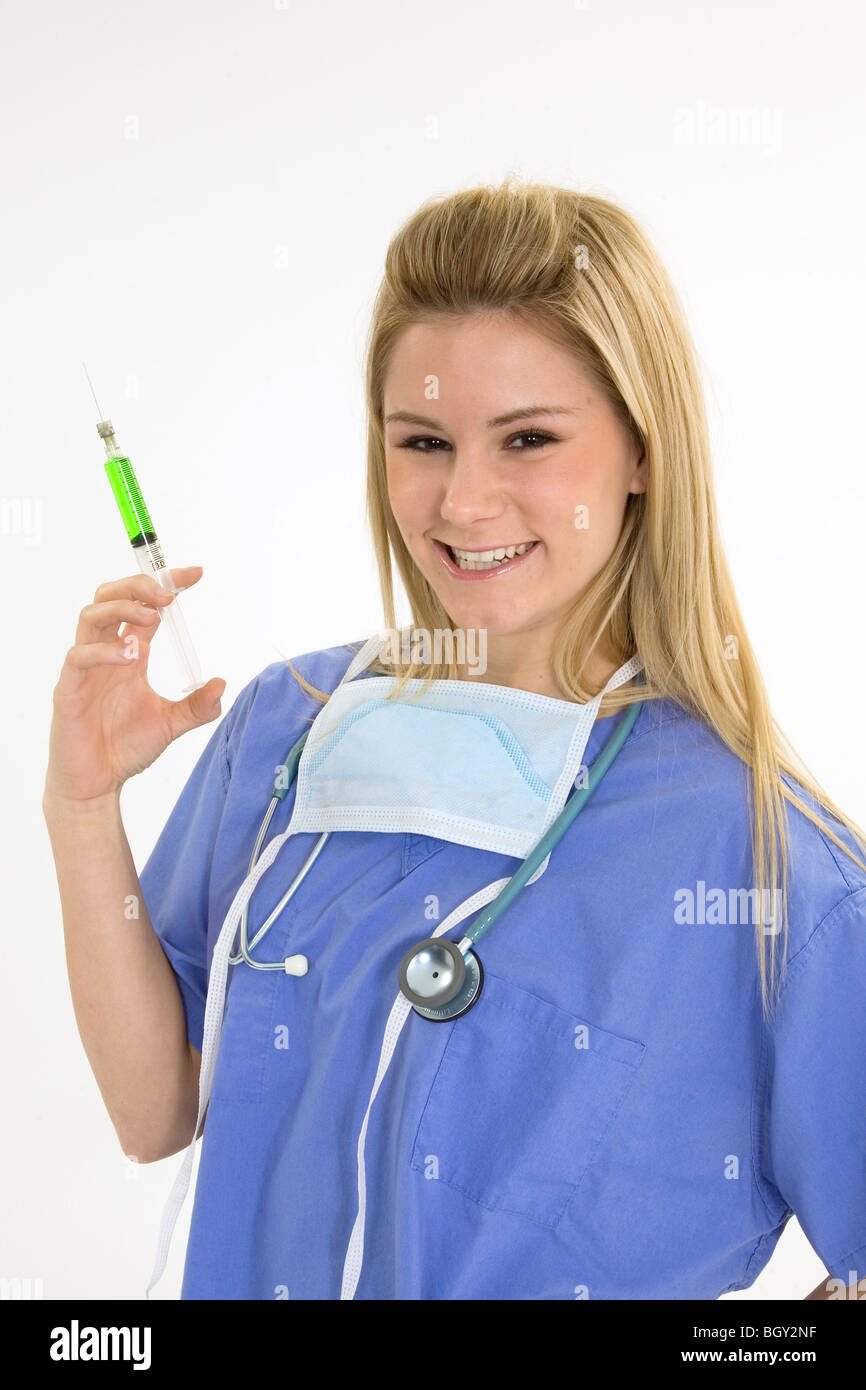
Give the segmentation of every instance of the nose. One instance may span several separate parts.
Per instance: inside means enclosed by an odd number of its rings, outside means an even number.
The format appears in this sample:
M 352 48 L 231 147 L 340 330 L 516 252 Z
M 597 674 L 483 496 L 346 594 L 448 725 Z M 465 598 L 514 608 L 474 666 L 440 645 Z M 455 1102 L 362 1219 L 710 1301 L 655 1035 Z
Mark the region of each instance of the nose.
M 463 450 L 448 466 L 440 509 L 442 517 L 456 528 L 466 527 L 477 521 L 498 517 L 506 509 L 500 480 L 494 468 L 481 450 L 475 451 Z

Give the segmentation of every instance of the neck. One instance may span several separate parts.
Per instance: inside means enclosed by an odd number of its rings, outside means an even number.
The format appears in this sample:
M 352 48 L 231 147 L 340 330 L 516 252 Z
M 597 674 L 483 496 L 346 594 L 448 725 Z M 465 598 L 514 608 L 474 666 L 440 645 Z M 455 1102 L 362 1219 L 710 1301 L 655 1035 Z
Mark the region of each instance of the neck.
M 559 685 L 555 677 L 550 647 L 533 642 L 531 634 L 520 634 L 488 636 L 486 670 L 481 674 L 470 666 L 459 667 L 460 679 L 505 686 L 568 701 L 572 697 Z M 585 683 L 593 690 L 601 689 L 622 663 L 596 648 L 590 657 L 584 672 Z M 603 700 L 599 718 L 606 717 Z M 628 688 L 633 682 L 626 682 L 620 689 Z

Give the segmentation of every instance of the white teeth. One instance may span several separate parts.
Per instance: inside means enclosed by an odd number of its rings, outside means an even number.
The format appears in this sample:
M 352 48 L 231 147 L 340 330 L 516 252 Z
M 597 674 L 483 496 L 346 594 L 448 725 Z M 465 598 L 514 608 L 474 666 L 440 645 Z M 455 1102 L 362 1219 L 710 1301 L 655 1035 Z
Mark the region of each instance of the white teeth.
M 460 550 L 455 547 L 451 549 L 459 568 L 469 570 L 488 569 L 496 567 L 505 560 L 522 554 L 534 544 L 534 541 L 521 544 L 478 552 L 469 552 Z

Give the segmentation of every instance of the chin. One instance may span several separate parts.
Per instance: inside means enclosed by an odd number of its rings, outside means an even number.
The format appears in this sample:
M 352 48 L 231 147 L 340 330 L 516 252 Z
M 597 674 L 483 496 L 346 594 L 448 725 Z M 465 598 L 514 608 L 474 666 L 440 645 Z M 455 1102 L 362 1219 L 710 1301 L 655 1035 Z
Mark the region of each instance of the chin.
M 513 604 L 473 604 L 467 603 L 463 605 L 451 605 L 449 616 L 454 626 L 466 629 L 483 629 L 492 637 L 503 637 L 518 633 L 534 625 L 540 615 L 516 613 Z

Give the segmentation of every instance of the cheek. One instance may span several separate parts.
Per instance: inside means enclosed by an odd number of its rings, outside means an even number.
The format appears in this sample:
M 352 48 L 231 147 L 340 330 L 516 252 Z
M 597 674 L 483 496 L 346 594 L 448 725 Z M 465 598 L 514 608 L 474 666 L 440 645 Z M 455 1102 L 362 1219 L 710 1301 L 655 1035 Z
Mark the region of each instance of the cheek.
M 530 527 L 542 536 L 567 538 L 574 525 L 575 507 L 580 506 L 592 507 L 597 497 L 595 482 L 590 470 L 562 461 L 552 467 L 534 472 L 526 478 L 521 486 L 513 490 L 512 497 L 515 504 Z
M 552 532 L 566 539 L 582 534 L 585 543 L 587 531 L 578 532 L 575 523 L 576 514 L 588 520 L 591 529 L 594 523 L 600 534 L 607 529 L 612 507 L 610 492 L 610 473 L 594 459 L 578 455 L 562 461 L 538 476 L 524 494 L 527 511 L 532 513 L 539 527 L 546 524 Z
M 395 516 L 399 521 L 403 508 L 403 496 L 404 490 L 402 469 L 388 462 L 386 466 L 386 482 L 388 499 Z
M 390 505 L 396 519 L 401 523 L 428 525 L 426 518 L 436 503 L 436 483 L 433 477 L 426 477 L 421 471 L 402 466 L 398 462 L 386 465 L 386 479 Z

